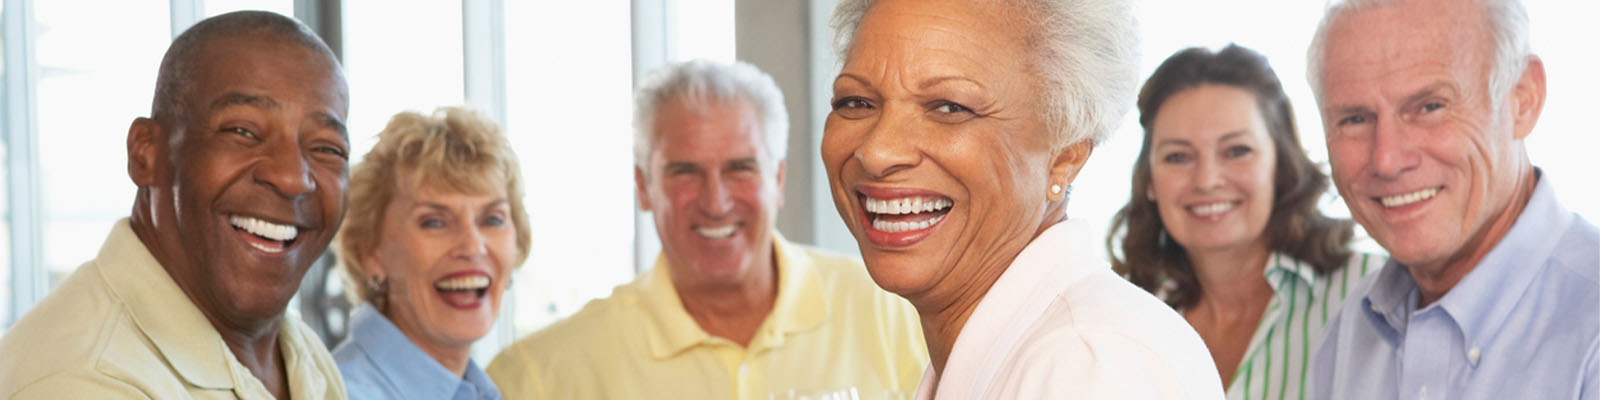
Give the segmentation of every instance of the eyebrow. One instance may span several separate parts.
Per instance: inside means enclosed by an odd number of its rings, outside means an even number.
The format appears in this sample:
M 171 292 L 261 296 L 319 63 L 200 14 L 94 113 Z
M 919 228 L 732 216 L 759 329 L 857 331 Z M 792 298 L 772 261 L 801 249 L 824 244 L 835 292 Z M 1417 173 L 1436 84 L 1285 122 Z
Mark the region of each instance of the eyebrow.
M 214 112 L 226 108 L 236 106 L 247 106 L 267 110 L 273 110 L 282 107 L 279 103 L 269 97 L 248 94 L 237 92 L 230 92 L 224 94 L 212 102 L 209 106 L 210 111 Z
M 269 97 L 236 92 L 230 92 L 224 94 L 212 102 L 209 106 L 210 111 L 213 112 L 235 106 L 245 106 L 265 110 L 276 110 L 282 107 L 280 103 Z M 322 111 L 316 111 L 312 113 L 312 117 L 325 127 L 332 129 L 340 133 L 342 139 L 348 142 L 348 130 L 345 123 L 338 116 Z
M 966 82 L 984 89 L 984 85 L 974 80 L 965 77 L 957 76 L 937 76 L 923 80 L 919 84 L 918 89 L 925 89 L 944 83 L 952 81 Z
M 1193 144 L 1186 139 L 1164 139 L 1156 143 L 1157 147 L 1165 145 L 1180 145 L 1193 146 Z M 1223 135 L 1216 141 L 1221 142 L 1226 141 L 1232 138 L 1242 136 L 1247 134 L 1247 132 L 1243 130 L 1236 130 Z
M 440 203 L 432 202 L 428 202 L 421 202 L 414 208 L 426 208 L 438 211 L 444 211 L 448 212 L 452 209 L 448 206 Z M 501 205 L 506 204 L 509 202 L 507 198 L 498 198 L 482 206 L 483 209 L 487 209 L 494 208 Z
M 1453 86 L 1447 82 L 1436 82 L 1420 89 L 1406 96 L 1400 104 L 1413 104 L 1426 98 L 1434 96 L 1442 92 L 1449 91 L 1453 91 Z

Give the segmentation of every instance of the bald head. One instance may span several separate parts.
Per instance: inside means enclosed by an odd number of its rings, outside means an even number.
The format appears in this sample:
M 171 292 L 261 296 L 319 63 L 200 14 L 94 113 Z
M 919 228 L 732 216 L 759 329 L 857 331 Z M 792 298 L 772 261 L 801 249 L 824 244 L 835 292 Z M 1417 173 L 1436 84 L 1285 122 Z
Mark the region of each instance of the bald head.
M 151 115 L 155 120 L 178 121 L 193 104 L 185 104 L 185 95 L 192 87 L 194 80 L 190 78 L 197 68 L 194 64 L 199 58 L 200 50 L 215 39 L 242 35 L 256 35 L 278 37 L 323 55 L 334 65 L 338 65 L 337 59 L 331 50 L 310 28 L 291 18 L 274 13 L 262 11 L 239 11 L 207 18 L 187 29 L 171 43 L 160 65 Z

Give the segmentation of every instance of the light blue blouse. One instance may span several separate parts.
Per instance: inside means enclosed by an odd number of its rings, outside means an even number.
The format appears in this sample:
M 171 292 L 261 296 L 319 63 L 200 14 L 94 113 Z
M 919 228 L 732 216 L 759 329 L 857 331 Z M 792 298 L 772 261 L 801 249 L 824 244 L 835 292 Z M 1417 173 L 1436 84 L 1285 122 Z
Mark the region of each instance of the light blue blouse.
M 501 398 L 497 387 L 475 362 L 469 360 L 463 376 L 456 376 L 414 344 L 393 324 L 370 304 L 364 304 L 352 314 L 349 337 L 333 350 L 333 356 L 344 379 L 350 399 L 414 399 L 497 400 Z

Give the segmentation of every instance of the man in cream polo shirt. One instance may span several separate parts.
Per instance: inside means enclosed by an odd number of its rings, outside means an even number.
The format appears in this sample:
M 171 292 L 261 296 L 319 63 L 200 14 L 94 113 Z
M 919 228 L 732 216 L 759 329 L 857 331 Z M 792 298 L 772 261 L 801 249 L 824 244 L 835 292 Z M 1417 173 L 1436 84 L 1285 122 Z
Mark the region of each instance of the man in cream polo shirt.
M 346 393 L 333 361 L 319 339 L 296 317 L 283 314 L 306 269 L 324 252 L 345 212 L 348 140 L 342 123 L 347 113 L 347 91 L 341 68 L 331 52 L 308 28 L 284 16 L 263 12 L 237 12 L 203 20 L 174 40 L 161 64 L 151 117 L 135 119 L 127 134 L 128 173 L 138 189 L 131 217 L 116 223 L 97 257 L 83 265 L 14 325 L 0 343 L 0 399 L 212 398 L 344 399 Z
M 775 233 L 774 220 L 780 204 L 788 126 L 781 93 L 770 77 L 749 65 L 694 61 L 666 67 L 641 84 L 636 96 L 635 143 L 636 181 L 641 207 L 652 212 L 664 248 L 653 269 L 568 318 L 523 339 L 497 356 L 487 369 L 506 399 L 755 399 L 839 396 L 886 398 L 911 395 L 927 362 L 917 316 L 909 303 L 876 287 L 860 262 L 790 243 Z

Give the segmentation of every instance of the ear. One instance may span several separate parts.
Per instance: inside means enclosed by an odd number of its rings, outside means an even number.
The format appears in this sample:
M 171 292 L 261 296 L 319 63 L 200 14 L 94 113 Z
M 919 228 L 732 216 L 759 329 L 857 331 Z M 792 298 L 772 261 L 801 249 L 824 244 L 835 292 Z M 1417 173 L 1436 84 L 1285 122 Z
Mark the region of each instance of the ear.
M 1073 182 L 1093 151 L 1094 145 L 1091 140 L 1082 140 L 1062 150 L 1051 161 L 1049 184 L 1059 184 L 1064 188 Z M 1065 189 L 1060 193 L 1047 193 L 1051 201 L 1060 200 L 1065 194 Z
M 372 249 L 363 252 L 359 258 L 361 266 L 360 276 L 364 278 L 376 276 L 381 280 L 385 280 L 385 275 L 381 263 L 376 255 L 376 249 Z M 358 284 L 366 284 L 365 279 Z
M 1546 79 L 1542 61 L 1538 56 L 1530 54 L 1525 70 L 1512 90 L 1510 102 L 1514 127 L 1514 138 L 1518 140 L 1525 139 L 1532 131 L 1540 115 L 1546 96 Z
M 776 196 L 776 204 L 777 208 L 782 208 L 784 199 L 784 185 L 786 178 L 786 160 L 780 160 L 777 165 L 775 194 Z
M 647 186 L 647 179 L 643 170 L 636 166 L 635 171 L 634 178 L 636 186 L 636 196 L 638 199 L 640 209 L 644 211 L 651 211 L 652 208 L 650 202 L 646 186 Z
M 153 186 L 159 184 L 158 180 L 162 175 L 159 171 L 163 162 L 166 139 L 162 125 L 153 119 L 140 117 L 135 119 L 129 127 L 126 140 L 127 151 L 128 173 L 132 181 L 139 187 Z

